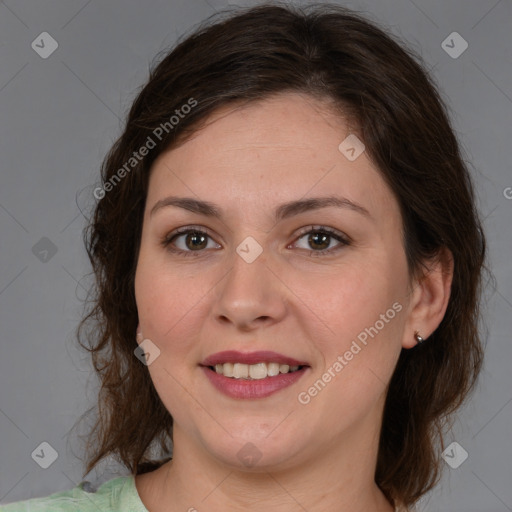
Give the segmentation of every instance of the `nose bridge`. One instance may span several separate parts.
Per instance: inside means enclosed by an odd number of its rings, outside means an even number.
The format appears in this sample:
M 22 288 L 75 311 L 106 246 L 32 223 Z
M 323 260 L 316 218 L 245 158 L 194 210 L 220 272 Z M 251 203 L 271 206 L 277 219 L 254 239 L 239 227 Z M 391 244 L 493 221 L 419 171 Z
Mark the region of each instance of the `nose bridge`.
M 261 246 L 260 253 L 256 255 L 254 246 L 251 246 L 250 241 L 243 241 L 236 249 L 232 258 L 232 266 L 230 271 L 227 276 L 222 295 L 223 298 L 247 304 L 261 302 L 270 290 L 268 290 L 268 273 L 270 272 L 267 267 L 268 256 Z
M 257 320 L 276 320 L 284 314 L 284 298 L 276 277 L 267 265 L 271 263 L 267 253 L 255 240 L 245 239 L 236 249 L 233 254 L 231 268 L 219 286 L 214 311 L 215 317 L 230 321 L 238 326 L 248 326 Z

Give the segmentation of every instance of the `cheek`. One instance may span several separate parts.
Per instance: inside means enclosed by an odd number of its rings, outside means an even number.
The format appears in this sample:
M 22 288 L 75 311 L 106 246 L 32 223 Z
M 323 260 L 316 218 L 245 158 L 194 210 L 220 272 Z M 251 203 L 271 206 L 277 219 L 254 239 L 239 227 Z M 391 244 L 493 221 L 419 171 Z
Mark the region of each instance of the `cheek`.
M 140 321 L 144 336 L 161 343 L 170 338 L 189 324 L 195 313 L 195 309 L 200 306 L 201 300 L 205 293 L 204 285 L 198 275 L 184 269 L 179 272 L 171 266 L 160 255 L 152 255 L 147 251 L 141 251 L 135 279 L 135 294 Z
M 141 251 L 135 278 L 135 293 L 140 323 L 144 337 L 151 340 L 160 349 L 160 354 L 148 368 L 154 386 L 163 404 L 177 422 L 188 423 L 190 413 L 198 407 L 197 403 L 193 400 L 184 383 L 189 381 L 189 370 L 197 365 L 197 356 L 194 351 L 194 326 L 198 324 L 198 315 L 201 310 L 201 297 L 205 294 L 199 285 L 200 279 L 195 280 L 181 273 L 171 272 L 168 266 L 158 261 L 157 257 Z M 199 415 L 205 412 L 197 409 L 196 414 Z
M 364 341 L 365 336 L 371 339 L 368 330 L 375 335 L 377 329 L 379 339 L 394 339 L 400 330 L 403 315 L 397 310 L 406 311 L 403 302 L 406 286 L 406 270 L 382 257 L 379 258 L 355 261 L 342 267 L 329 275 L 329 279 L 325 279 L 323 286 L 318 281 L 301 278 L 304 295 L 308 289 L 312 292 L 310 301 L 313 311 L 317 312 L 316 320 L 319 325 L 323 323 L 328 329 L 329 335 L 321 342 L 325 345 L 321 350 L 332 358 L 334 352 L 347 350 L 351 342 L 359 337 Z
M 330 306 L 322 318 L 331 331 L 328 336 L 315 338 L 315 343 L 323 357 L 322 364 L 301 388 L 302 394 L 299 398 L 301 404 L 309 402 L 311 416 L 323 418 L 325 431 L 335 433 L 361 420 L 383 397 L 401 351 L 401 333 L 404 324 L 405 308 L 401 301 L 401 285 L 399 276 L 384 274 L 382 267 L 373 266 L 362 272 L 355 269 L 336 280 L 331 280 L 331 285 L 339 290 L 330 294 Z
M 330 281 L 328 294 L 324 292 L 324 301 L 330 305 L 320 316 L 330 329 L 329 336 L 317 338 L 315 342 L 323 357 L 323 363 L 303 389 L 302 399 L 314 402 L 313 407 L 320 416 L 322 409 L 327 416 L 342 417 L 349 423 L 364 415 L 382 396 L 390 379 L 401 351 L 401 340 L 405 314 L 404 296 L 407 280 L 407 272 L 398 258 L 394 260 L 382 257 L 378 260 L 354 263 L 337 274 Z

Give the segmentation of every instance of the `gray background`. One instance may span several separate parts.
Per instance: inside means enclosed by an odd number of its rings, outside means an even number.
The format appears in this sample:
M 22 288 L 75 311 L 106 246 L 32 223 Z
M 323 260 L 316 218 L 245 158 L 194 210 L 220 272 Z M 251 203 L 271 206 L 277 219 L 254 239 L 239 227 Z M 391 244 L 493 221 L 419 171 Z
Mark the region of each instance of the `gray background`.
M 92 206 L 91 187 L 98 182 L 100 162 L 120 131 L 121 123 L 139 86 L 145 82 L 149 64 L 158 52 L 172 45 L 177 37 L 226 4 L 224 0 L 124 1 L 75 0 L 61 1 L 0 0 L 0 326 L 1 347 L 0 372 L 0 503 L 46 495 L 75 486 L 81 479 L 80 445 L 76 431 L 67 435 L 77 419 L 94 401 L 97 388 L 87 355 L 77 350 L 73 332 L 81 316 L 89 266 L 81 239 L 84 217 L 79 210 Z M 497 279 L 497 289 L 488 288 L 485 310 L 488 333 L 485 368 L 473 400 L 462 412 L 447 442 L 457 441 L 470 455 L 456 470 L 446 465 L 441 486 L 420 502 L 419 510 L 455 512 L 512 511 L 512 407 L 510 321 L 512 313 L 511 231 L 512 213 L 512 175 L 509 155 L 512 123 L 511 54 L 512 4 L 510 0 L 433 1 L 409 0 L 367 0 L 342 3 L 363 12 L 405 40 L 424 57 L 449 104 L 454 125 L 476 181 L 479 203 L 489 240 L 490 265 Z M 60 46 L 51 56 L 43 60 L 30 45 L 43 31 L 49 32 Z M 45 441 L 58 452 L 58 457 L 48 469 L 41 468 L 30 455 Z M 455 30 L 468 42 L 468 49 L 457 58 L 450 57 L 441 44 Z M 116 474 L 116 466 L 106 461 L 87 480 L 104 480 Z M 42 251 L 54 246 L 56 253 Z

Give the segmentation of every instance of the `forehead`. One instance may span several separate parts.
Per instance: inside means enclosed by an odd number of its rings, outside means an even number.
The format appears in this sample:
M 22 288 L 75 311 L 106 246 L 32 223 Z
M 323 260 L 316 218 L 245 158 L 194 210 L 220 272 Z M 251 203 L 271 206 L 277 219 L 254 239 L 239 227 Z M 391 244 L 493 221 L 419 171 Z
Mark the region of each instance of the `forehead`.
M 307 149 L 322 149 L 331 142 L 325 137 L 331 131 L 335 141 L 348 130 L 346 120 L 337 113 L 332 100 L 320 100 L 299 92 L 282 92 L 257 101 L 245 102 L 236 101 L 220 107 L 210 114 L 201 127 L 185 142 L 191 147 L 208 144 L 212 141 L 221 143 L 224 150 L 235 150 L 261 147 L 278 150 L 286 146 Z
M 337 192 L 352 200 L 363 203 L 376 214 L 397 212 L 397 205 L 391 191 L 364 151 L 354 160 L 350 161 L 339 147 L 350 134 L 346 120 L 337 113 L 330 104 L 299 93 L 288 93 L 248 104 L 230 104 L 219 109 L 184 144 L 160 154 L 152 169 L 148 199 L 148 207 L 165 193 L 191 195 L 229 206 L 255 204 L 265 209 L 272 203 Z

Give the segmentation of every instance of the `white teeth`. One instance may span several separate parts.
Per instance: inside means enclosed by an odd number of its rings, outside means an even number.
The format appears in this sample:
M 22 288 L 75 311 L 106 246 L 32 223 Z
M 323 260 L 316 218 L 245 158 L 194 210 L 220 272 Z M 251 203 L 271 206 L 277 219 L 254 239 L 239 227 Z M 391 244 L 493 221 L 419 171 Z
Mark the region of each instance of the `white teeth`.
M 277 363 L 268 363 L 267 366 L 267 375 L 270 376 L 275 376 L 279 374 L 279 366 L 281 366 Z
M 233 377 L 236 378 L 248 378 L 249 376 L 249 366 L 245 364 L 239 363 L 234 363 L 233 372 Z
M 271 377 L 299 370 L 299 366 L 291 366 L 274 362 L 268 363 L 261 362 L 256 364 L 250 365 L 239 363 L 232 363 L 216 364 L 214 368 L 217 374 L 219 374 L 237 379 L 253 379 L 257 380 L 266 378 L 267 376 Z
M 255 379 L 262 379 L 267 377 L 267 365 L 264 363 L 259 363 L 257 364 L 248 366 L 250 378 Z
M 227 377 L 232 377 L 234 376 L 233 371 L 233 366 L 235 366 L 231 363 L 223 363 L 225 364 L 221 365 L 218 366 L 222 366 L 223 369 L 222 374 Z M 217 369 L 217 364 L 216 366 L 216 371 Z M 219 373 L 218 370 L 217 373 Z

